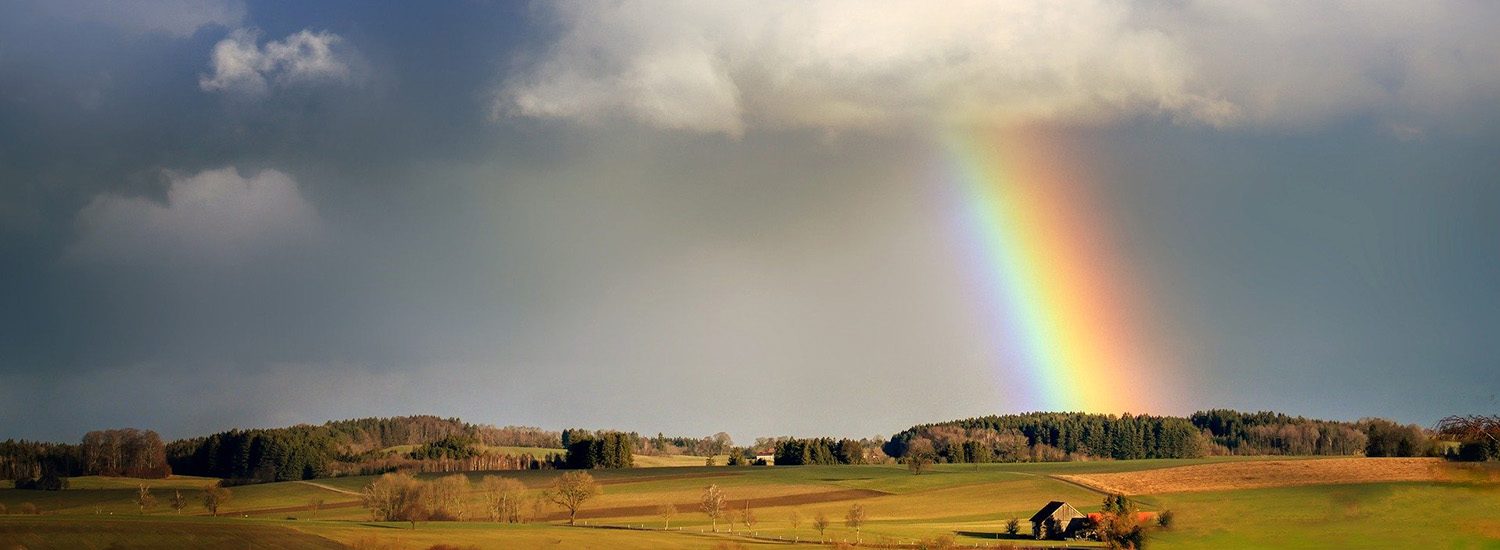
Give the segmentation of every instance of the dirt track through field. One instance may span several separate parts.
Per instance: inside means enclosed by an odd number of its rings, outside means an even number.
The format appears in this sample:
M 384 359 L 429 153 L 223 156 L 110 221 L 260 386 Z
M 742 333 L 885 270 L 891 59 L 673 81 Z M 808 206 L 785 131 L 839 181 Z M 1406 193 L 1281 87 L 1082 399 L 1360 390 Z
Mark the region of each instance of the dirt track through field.
M 844 489 L 838 490 L 748 499 L 748 505 L 753 508 L 800 505 L 880 497 L 892 494 L 887 492 L 865 489 Z M 579 510 L 577 518 L 584 519 L 618 517 L 654 516 L 657 512 L 658 505 L 638 505 L 603 508 L 584 508 Z M 691 513 L 699 510 L 700 502 L 672 503 L 679 513 Z M 568 520 L 566 511 L 550 513 L 545 519 L 550 520 Z M 747 499 L 733 499 L 733 508 L 742 509 L 747 503 Z
M 1053 476 L 1058 479 L 1105 492 L 1133 495 L 1181 492 L 1196 492 L 1327 484 L 1408 481 L 1432 481 L 1446 479 L 1441 458 L 1332 458 L 1330 459 L 1252 461 L 1197 465 L 1129 472 Z

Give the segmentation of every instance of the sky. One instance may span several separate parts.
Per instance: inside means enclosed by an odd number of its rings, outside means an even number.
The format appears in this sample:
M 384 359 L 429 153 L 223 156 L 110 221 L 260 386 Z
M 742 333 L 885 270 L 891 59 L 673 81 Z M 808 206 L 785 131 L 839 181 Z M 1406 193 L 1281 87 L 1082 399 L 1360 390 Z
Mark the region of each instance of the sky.
M 434 414 L 499 425 L 602 428 L 691 435 L 885 436 L 917 423 L 1042 409 L 1171 414 L 1223 407 L 1348 420 L 1375 416 L 1428 425 L 1444 415 L 1500 410 L 1500 47 L 1496 2 L 946 2 L 577 2 L 319 3 L 51 0 L 0 5 L 0 436 L 73 442 L 89 429 L 150 427 L 171 438 L 355 417 Z

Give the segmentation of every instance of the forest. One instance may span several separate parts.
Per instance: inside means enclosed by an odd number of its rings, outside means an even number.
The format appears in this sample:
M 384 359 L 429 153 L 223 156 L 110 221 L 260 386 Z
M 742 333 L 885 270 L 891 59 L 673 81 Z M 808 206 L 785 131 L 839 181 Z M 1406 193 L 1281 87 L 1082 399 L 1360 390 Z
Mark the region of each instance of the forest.
M 160 478 L 174 473 L 224 478 L 234 484 L 406 471 L 437 472 L 569 468 L 631 468 L 634 455 L 683 454 L 710 457 L 727 454 L 729 465 L 750 465 L 759 453 L 772 452 L 777 465 L 854 464 L 886 461 L 960 463 L 1166 458 L 1188 458 L 1217 455 L 1334 455 L 1403 456 L 1436 455 L 1463 449 L 1437 446 L 1422 427 L 1373 418 L 1352 422 L 1311 419 L 1265 411 L 1250 413 L 1215 408 L 1185 417 L 1042 412 L 979 417 L 910 427 L 885 440 L 780 437 L 757 439 L 754 447 L 736 447 L 726 433 L 697 438 L 574 429 L 557 432 L 528 427 L 476 425 L 454 418 L 419 416 L 355 419 L 271 429 L 234 430 L 164 443 L 155 431 L 132 429 L 89 431 L 78 444 L 7 440 L 0 443 L 0 475 L 22 488 L 59 489 L 69 476 L 94 475 Z M 548 452 L 515 452 L 517 447 L 540 448 Z
M 937 462 L 997 462 L 1107 459 L 1188 458 L 1215 455 L 1324 455 L 1417 456 L 1436 452 L 1423 428 L 1375 418 L 1351 422 L 1308 419 L 1266 411 L 1250 413 L 1217 409 L 1193 413 L 1190 417 L 1114 415 L 1079 413 L 1033 413 L 989 416 L 915 426 L 894 435 L 883 450 L 892 457 L 903 458 L 913 447 L 932 453 Z

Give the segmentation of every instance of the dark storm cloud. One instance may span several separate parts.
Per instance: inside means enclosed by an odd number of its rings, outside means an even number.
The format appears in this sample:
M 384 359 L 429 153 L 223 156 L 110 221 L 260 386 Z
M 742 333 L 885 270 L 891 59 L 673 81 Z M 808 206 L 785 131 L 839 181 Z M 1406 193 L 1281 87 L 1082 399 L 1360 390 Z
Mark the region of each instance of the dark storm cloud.
M 1172 351 L 1192 367 L 1194 386 L 1168 412 L 1225 405 L 1342 417 L 1381 414 L 1423 423 L 1449 411 L 1494 408 L 1493 329 L 1500 324 L 1497 266 L 1495 115 L 1474 106 L 1496 96 L 1495 41 L 1474 34 L 1485 14 L 1463 14 L 1464 4 L 1408 18 L 1395 9 L 1358 11 L 1367 31 L 1319 33 L 1320 15 L 1223 13 L 1199 7 L 1180 13 L 1084 4 L 1064 35 L 1115 37 L 1075 43 L 1073 66 L 1040 35 L 1023 35 L 1007 54 L 1037 53 L 1032 72 L 1019 71 L 955 15 L 954 30 L 900 25 L 900 11 L 864 14 L 829 32 L 872 40 L 815 42 L 797 28 L 755 28 L 764 18 L 683 5 L 684 17 L 606 16 L 566 5 L 197 4 L 163 19 L 49 3 L 6 6 L 0 19 L 0 431 L 0 436 L 74 440 L 84 430 L 130 423 L 178 436 L 223 428 L 406 413 L 458 414 L 475 421 L 703 433 L 868 435 L 923 421 L 1011 410 L 1025 401 L 996 381 L 992 339 L 974 306 L 928 124 L 953 114 L 1074 124 L 1060 131 L 1122 222 L 1120 239 L 1186 343 Z M 1285 18 L 1310 20 L 1269 50 L 1229 60 L 1222 44 L 1184 26 L 1211 15 L 1209 28 L 1248 26 L 1263 37 Z M 1263 57 L 1333 43 L 1311 62 L 1267 76 Z M 732 31 L 704 38 L 691 15 Z M 817 4 L 807 20 L 838 14 L 848 6 Z M 1320 75 L 1309 65 L 1356 67 Z

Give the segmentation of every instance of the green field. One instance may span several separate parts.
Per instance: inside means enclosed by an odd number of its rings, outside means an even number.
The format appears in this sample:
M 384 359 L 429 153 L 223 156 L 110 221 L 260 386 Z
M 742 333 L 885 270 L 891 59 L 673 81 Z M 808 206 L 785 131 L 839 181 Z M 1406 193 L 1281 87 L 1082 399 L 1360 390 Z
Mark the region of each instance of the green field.
M 197 503 L 197 489 L 210 480 L 182 477 L 149 482 L 159 503 L 143 515 L 133 501 L 137 479 L 77 478 L 66 492 L 0 490 L 0 500 L 12 513 L 0 517 L 0 548 L 215 548 L 256 547 L 297 548 L 424 548 L 441 543 L 493 548 L 619 548 L 707 549 L 724 540 L 737 541 L 748 547 L 817 547 L 809 544 L 772 543 L 743 537 L 748 528 L 738 523 L 734 535 L 706 533 L 710 521 L 696 508 L 703 487 L 713 482 L 723 488 L 736 510 L 750 504 L 758 521 L 752 530 L 757 537 L 806 540 L 818 536 L 809 524 L 820 511 L 833 520 L 829 539 L 853 539 L 855 533 L 843 525 L 844 514 L 855 501 L 866 507 L 869 519 L 861 534 L 865 542 L 904 543 L 947 534 L 968 545 L 1039 544 L 1001 537 L 1005 519 L 1015 516 L 1024 520 L 1049 500 L 1065 500 L 1086 511 L 1099 509 L 1100 494 L 1049 475 L 1133 471 L 1237 459 L 1205 459 L 1029 464 L 943 465 L 917 477 L 898 466 L 759 467 L 666 467 L 594 472 L 605 493 L 587 504 L 579 516 L 588 526 L 568 527 L 554 508 L 545 522 L 511 525 L 474 521 L 402 525 L 370 522 L 354 495 L 372 478 L 352 477 L 238 487 L 218 518 L 207 517 Z M 1172 530 L 1156 533 L 1151 548 L 1500 548 L 1500 483 L 1474 481 L 1381 483 L 1146 495 L 1137 498 L 1147 509 L 1173 509 L 1178 521 Z M 558 471 L 493 472 L 520 479 L 535 491 L 547 486 Z M 168 505 L 173 489 L 190 493 L 194 505 L 177 516 Z M 653 510 L 664 502 L 680 509 L 667 532 Z M 23 501 L 40 506 L 42 515 L 15 515 Z M 482 494 L 469 494 L 471 515 L 479 516 Z M 804 519 L 796 529 L 788 519 L 793 509 Z M 324 503 L 316 513 L 307 507 L 314 499 Z M 467 474 L 476 481 L 486 474 Z

